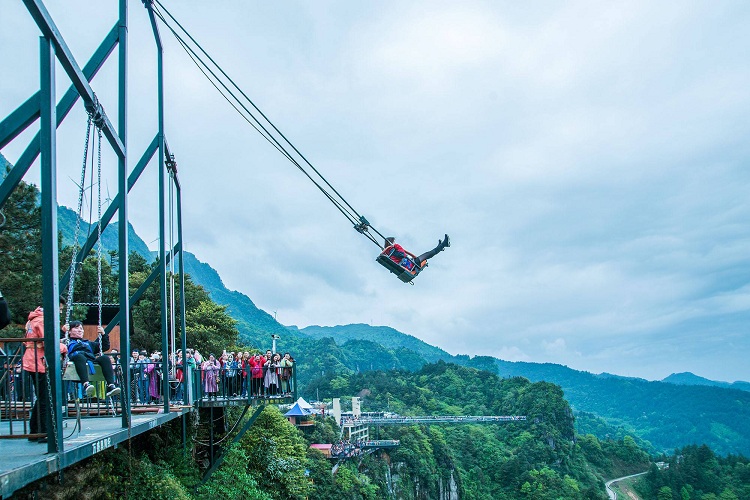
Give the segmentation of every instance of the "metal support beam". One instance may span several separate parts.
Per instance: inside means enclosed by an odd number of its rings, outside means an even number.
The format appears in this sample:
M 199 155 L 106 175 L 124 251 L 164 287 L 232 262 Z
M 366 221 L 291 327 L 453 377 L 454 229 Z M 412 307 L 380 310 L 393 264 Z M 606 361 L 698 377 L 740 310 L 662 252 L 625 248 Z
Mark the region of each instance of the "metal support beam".
M 241 439 L 254 423 L 265 407 L 265 404 L 260 404 L 253 414 L 237 435 L 227 447 L 227 450 Z M 226 455 L 225 451 L 216 459 L 203 477 L 201 484 L 205 484 L 213 473 L 216 471 L 223 461 Z
M 60 378 L 56 375 L 61 373 L 60 352 L 58 332 L 59 328 L 58 248 L 56 154 L 55 62 L 55 49 L 51 41 L 45 37 L 40 37 L 40 116 L 41 138 L 41 194 L 42 252 L 44 327 L 46 333 L 44 343 L 48 374 L 46 379 L 49 383 L 50 399 L 50 408 L 47 416 L 48 446 L 49 454 L 63 451 L 62 417 L 59 403 L 62 397 Z
M 124 311 L 130 311 L 129 292 L 129 252 L 128 229 L 128 194 L 132 186 L 141 174 L 136 168 L 135 176 L 131 183 L 128 177 L 126 155 L 118 157 L 118 193 L 113 203 L 107 208 L 117 209 L 119 214 L 118 254 L 119 294 L 120 309 Z M 118 133 L 124 147 L 127 148 L 127 49 L 128 19 L 127 0 L 120 0 L 119 5 L 118 34 L 120 41 L 118 55 Z M 120 336 L 121 342 L 120 349 L 122 353 L 120 359 L 123 376 L 123 395 L 121 399 L 123 406 L 121 418 L 123 428 L 130 428 L 130 385 L 131 371 L 129 365 L 130 343 L 130 314 L 124 314 L 121 319 Z M 139 164 L 143 163 L 143 169 L 150 159 L 152 153 L 144 155 Z
M 11 193 L 21 180 L 40 153 L 40 133 L 37 133 L 17 161 L 0 186 L 0 209 L 4 205 Z M 0 126 L 0 136 L 3 140 L 0 144 L 0 149 L 5 146 L 5 141 L 9 142 L 17 136 L 16 130 L 29 119 L 38 117 L 39 107 L 39 93 L 37 93 L 2 122 Z M 109 33 L 84 68 L 83 72 L 88 81 L 92 80 L 118 42 L 118 33 L 115 26 Z M 60 101 L 56 109 L 58 127 L 80 96 L 75 87 L 71 86 Z M 36 99 L 35 109 L 27 108 L 28 102 Z M 36 113 L 31 118 L 28 113 Z
M 37 92 L 9 115 L 0 124 L 0 150 L 4 147 L 29 126 L 39 117 L 40 92 Z
M 159 264 L 162 268 L 160 276 L 161 304 L 162 352 L 169 353 L 167 293 L 166 242 L 165 199 L 166 180 L 165 163 L 166 156 L 165 147 L 164 110 L 164 93 L 163 82 L 164 78 L 163 65 L 163 48 L 151 0 L 146 0 L 144 3 L 148 13 L 157 49 L 157 95 L 159 150 L 159 170 L 158 174 L 159 198 L 159 233 L 160 237 L 159 254 Z M 164 377 L 162 381 L 162 390 L 165 395 L 169 394 L 169 377 Z M 168 356 L 164 356 L 163 360 L 162 373 L 169 373 Z M 164 411 L 169 413 L 169 397 L 165 396 L 164 401 Z
M 186 355 L 187 351 L 186 314 L 185 279 L 183 241 L 182 220 L 182 205 L 181 188 L 175 171 L 177 214 L 177 218 L 178 244 L 180 248 L 179 259 L 179 276 L 180 280 L 179 284 L 180 296 L 180 318 L 181 346 L 183 353 L 183 366 L 187 367 L 187 359 Z M 192 384 L 186 384 L 187 389 L 184 396 L 186 404 L 191 405 L 193 404 Z M 186 373 L 186 368 L 182 369 Z
M 59 62 L 65 71 L 83 100 L 87 109 L 97 109 L 97 99 L 87 80 L 83 74 L 65 41 L 41 0 L 24 0 L 25 5 L 44 36 L 51 40 L 56 50 Z M 102 117 L 103 121 L 102 132 L 119 158 L 125 158 L 125 148 L 106 114 L 102 108 Z

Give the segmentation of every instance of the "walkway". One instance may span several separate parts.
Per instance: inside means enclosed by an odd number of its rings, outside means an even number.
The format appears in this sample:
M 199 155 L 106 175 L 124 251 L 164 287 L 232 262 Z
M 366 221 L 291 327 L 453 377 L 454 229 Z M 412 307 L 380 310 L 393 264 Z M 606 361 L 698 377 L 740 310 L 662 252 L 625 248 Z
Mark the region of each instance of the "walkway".
M 614 479 L 611 480 L 605 483 L 605 487 L 610 500 L 617 500 L 617 495 L 615 491 L 610 487 L 615 483 L 627 479 L 643 475 L 647 473 L 647 471 L 645 472 L 639 473 L 626 476 Z

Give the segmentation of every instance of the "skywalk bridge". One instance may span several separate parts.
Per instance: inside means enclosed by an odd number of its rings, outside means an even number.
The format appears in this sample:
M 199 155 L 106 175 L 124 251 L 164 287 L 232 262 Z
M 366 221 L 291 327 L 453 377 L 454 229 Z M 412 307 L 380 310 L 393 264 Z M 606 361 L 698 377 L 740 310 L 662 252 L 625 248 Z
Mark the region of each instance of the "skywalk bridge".
M 376 425 L 376 426 L 387 425 L 409 425 L 432 424 L 460 424 L 483 423 L 498 423 L 526 421 L 526 416 L 410 416 L 382 417 L 363 416 L 355 418 L 347 417 L 342 417 L 341 426 Z

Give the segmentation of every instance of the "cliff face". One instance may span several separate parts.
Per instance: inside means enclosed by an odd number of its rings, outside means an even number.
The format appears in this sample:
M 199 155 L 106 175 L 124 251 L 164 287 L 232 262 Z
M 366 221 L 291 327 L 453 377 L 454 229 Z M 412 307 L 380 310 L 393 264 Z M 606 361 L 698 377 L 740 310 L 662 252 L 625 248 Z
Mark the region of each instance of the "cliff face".
M 411 477 L 406 474 L 406 464 L 402 462 L 394 462 L 388 464 L 386 471 L 386 482 L 389 494 L 396 498 L 410 498 L 428 500 L 435 498 L 430 492 L 438 492 L 437 500 L 460 500 L 459 487 L 456 479 L 457 473 L 454 469 L 450 469 L 447 477 L 440 476 L 436 479 L 434 484 L 425 484 L 423 478 L 415 477 Z

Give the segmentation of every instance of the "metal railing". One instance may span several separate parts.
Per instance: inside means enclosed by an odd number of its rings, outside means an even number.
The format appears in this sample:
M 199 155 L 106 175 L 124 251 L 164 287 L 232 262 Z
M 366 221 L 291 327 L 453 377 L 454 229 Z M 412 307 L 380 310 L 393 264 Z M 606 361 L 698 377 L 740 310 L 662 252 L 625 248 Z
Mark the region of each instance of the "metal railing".
M 296 398 L 297 391 L 296 374 L 296 366 L 270 368 L 276 375 L 268 375 L 269 368 L 264 368 L 259 375 L 253 376 L 251 366 L 207 369 L 188 364 L 186 373 L 183 366 L 179 364 L 173 375 L 169 374 L 169 402 L 173 405 L 183 405 L 189 390 L 193 396 L 193 401 L 197 403 L 212 401 L 274 399 Z M 131 382 L 129 390 L 123 389 L 123 395 L 128 394 L 133 407 L 164 404 L 162 361 L 130 362 Z
M 297 399 L 296 363 L 289 367 L 262 367 L 261 372 L 253 374 L 249 365 L 244 368 L 234 368 L 196 369 L 191 378 L 196 401 L 201 402 L 224 400 L 244 400 Z
M 52 403 L 49 392 L 51 373 L 24 370 L 23 361 L 24 354 L 29 348 L 34 355 L 31 366 L 35 367 L 46 366 L 39 349 L 32 349 L 32 345 L 43 345 L 44 339 L 14 338 L 0 338 L 0 438 L 42 438 L 51 432 L 44 420 Z M 106 389 L 104 382 L 91 381 L 96 390 L 94 395 L 90 397 L 84 393 L 81 383 L 63 380 L 63 400 L 60 408 L 64 419 L 76 419 L 82 417 L 91 417 L 116 416 L 122 413 L 119 396 L 107 399 L 105 395 Z M 117 383 L 121 383 L 121 373 L 116 369 Z M 53 376 L 62 378 L 62 373 Z

